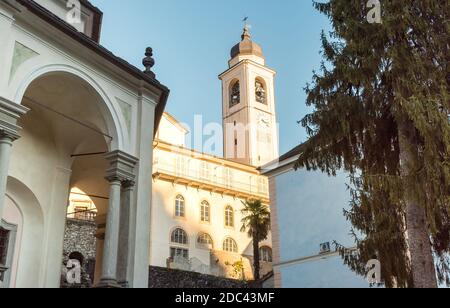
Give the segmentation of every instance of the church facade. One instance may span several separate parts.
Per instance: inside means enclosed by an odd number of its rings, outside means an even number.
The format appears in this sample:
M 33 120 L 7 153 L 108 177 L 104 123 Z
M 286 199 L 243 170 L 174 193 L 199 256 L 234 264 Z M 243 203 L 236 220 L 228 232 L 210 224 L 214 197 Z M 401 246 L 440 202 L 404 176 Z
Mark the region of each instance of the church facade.
M 260 174 L 257 168 L 278 156 L 278 142 L 274 88 L 275 71 L 267 67 L 261 47 L 252 40 L 247 27 L 245 27 L 240 42 L 231 49 L 229 68 L 218 77 L 222 83 L 224 157 L 216 157 L 186 148 L 185 136 L 188 132 L 170 115 L 166 113 L 163 117 L 155 141 L 153 179 L 154 177 L 151 234 L 150 265 L 177 268 L 205 273 L 223 277 L 249 280 L 253 279 L 253 251 L 252 240 L 245 231 L 241 230 L 243 203 L 249 200 L 260 200 L 269 206 L 268 178 Z M 261 271 L 263 276 L 272 271 L 272 240 L 270 235 L 260 246 Z

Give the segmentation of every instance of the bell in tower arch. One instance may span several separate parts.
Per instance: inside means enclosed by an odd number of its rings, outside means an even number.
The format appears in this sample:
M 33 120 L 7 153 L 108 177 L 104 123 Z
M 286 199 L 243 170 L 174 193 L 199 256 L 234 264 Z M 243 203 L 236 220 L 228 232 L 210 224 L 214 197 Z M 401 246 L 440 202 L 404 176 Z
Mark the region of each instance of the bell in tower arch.
M 257 79 L 256 78 L 255 85 L 255 93 L 256 101 L 259 103 L 267 105 L 266 92 L 265 87 L 263 82 L 261 80 Z

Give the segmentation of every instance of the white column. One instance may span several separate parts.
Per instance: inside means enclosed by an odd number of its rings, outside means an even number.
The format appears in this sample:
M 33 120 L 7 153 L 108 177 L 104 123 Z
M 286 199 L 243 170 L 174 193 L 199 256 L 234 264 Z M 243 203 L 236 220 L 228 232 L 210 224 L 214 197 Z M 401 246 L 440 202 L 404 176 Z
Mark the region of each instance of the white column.
M 130 273 L 129 266 L 130 252 L 129 248 L 130 224 L 130 217 L 131 203 L 132 193 L 135 185 L 134 181 L 126 181 L 122 183 L 121 205 L 120 218 L 119 245 L 118 257 L 117 272 L 117 276 L 118 282 L 122 287 L 127 288 L 129 287 L 129 280 L 130 282 L 129 273 Z
M 110 185 L 109 206 L 107 216 L 105 235 L 103 254 L 102 273 L 102 277 L 98 286 L 100 288 L 116 288 L 120 287 L 117 282 L 117 262 L 118 250 L 119 232 L 120 210 L 121 188 L 121 180 L 117 177 L 108 178 Z
M 0 133 L 0 219 L 2 218 L 3 212 L 5 197 L 8 174 L 10 157 L 13 142 L 15 138 L 8 134 Z
M 117 275 L 118 269 L 119 244 L 121 216 L 121 197 L 122 183 L 134 182 L 134 168 L 138 160 L 130 155 L 119 150 L 106 154 L 105 158 L 110 162 L 110 167 L 106 173 L 106 178 L 110 183 L 109 205 L 107 214 L 103 254 L 102 273 L 102 277 L 97 287 L 100 288 L 120 288 Z M 124 241 L 129 242 L 126 233 Z M 127 271 L 126 264 L 125 265 L 125 271 Z

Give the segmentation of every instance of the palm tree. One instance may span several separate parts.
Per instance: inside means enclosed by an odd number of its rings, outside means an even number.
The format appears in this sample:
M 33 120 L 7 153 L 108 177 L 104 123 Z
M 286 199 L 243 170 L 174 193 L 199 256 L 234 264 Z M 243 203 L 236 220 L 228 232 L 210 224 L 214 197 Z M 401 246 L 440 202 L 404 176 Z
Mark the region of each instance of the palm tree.
M 242 224 L 241 231 L 243 232 L 248 231 L 248 235 L 253 239 L 254 275 L 255 280 L 260 280 L 260 262 L 259 243 L 267 238 L 270 230 L 270 212 L 268 206 L 263 204 L 259 199 L 254 201 L 250 201 L 242 202 L 244 206 L 241 212 L 245 216 L 242 220 L 243 226 Z

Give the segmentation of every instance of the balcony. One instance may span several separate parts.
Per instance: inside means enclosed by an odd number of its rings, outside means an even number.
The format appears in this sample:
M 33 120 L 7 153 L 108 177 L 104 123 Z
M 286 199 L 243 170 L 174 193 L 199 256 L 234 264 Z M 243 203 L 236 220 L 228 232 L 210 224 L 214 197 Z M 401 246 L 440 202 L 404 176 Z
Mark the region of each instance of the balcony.
M 76 210 L 75 212 L 67 214 L 67 218 L 73 220 L 89 222 L 95 222 L 95 219 L 97 215 L 97 212 L 92 210 Z
M 201 172 L 197 170 L 186 168 L 178 168 L 173 165 L 165 164 L 157 161 L 154 165 L 153 178 L 171 181 L 177 184 L 187 185 L 192 187 L 196 187 L 200 189 L 209 190 L 213 192 L 248 199 L 258 199 L 267 203 L 269 202 L 268 187 L 267 179 L 258 175 L 251 175 L 249 174 L 247 179 L 242 175 L 238 180 L 236 176 L 218 176 L 212 172 Z

